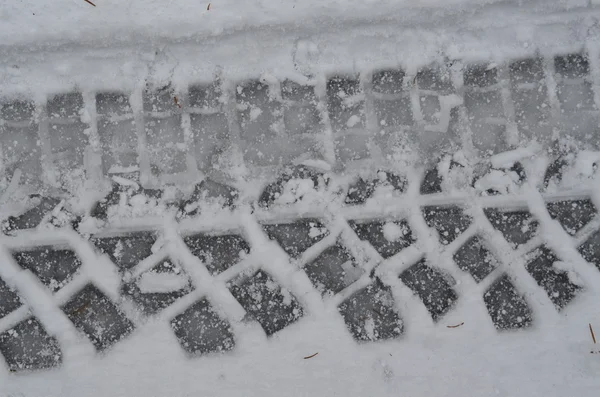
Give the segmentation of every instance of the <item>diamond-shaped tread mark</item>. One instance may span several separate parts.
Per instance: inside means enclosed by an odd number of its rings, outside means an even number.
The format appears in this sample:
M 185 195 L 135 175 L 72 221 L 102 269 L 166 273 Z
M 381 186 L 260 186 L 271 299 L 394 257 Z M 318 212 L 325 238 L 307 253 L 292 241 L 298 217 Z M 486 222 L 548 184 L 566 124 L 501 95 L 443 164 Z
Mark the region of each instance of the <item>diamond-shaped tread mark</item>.
M 298 320 L 303 314 L 303 309 L 292 294 L 287 290 L 279 286 L 266 272 L 259 270 L 250 277 L 240 279 L 237 283 L 230 283 L 229 288 L 233 296 L 241 305 L 250 317 L 257 321 L 268 336 L 275 334 Z
M 551 163 L 546 170 L 544 177 L 544 181 L 543 186 L 546 190 L 552 181 L 555 184 L 559 184 L 562 179 L 563 175 L 569 164 L 565 158 L 560 156 Z
M 532 313 L 526 301 L 518 292 L 507 275 L 504 275 L 494 282 L 484 294 L 483 299 L 489 313 L 494 324 L 497 329 L 502 330 L 522 328 L 526 328 L 532 324 Z
M 345 204 L 360 204 L 364 203 L 367 199 L 371 197 L 375 190 L 376 186 L 376 182 L 371 180 L 372 181 L 366 181 L 361 178 L 350 186 L 345 200 Z
M 462 270 L 470 273 L 476 282 L 480 282 L 486 277 L 498 266 L 498 262 L 491 252 L 486 247 L 483 241 L 478 236 L 474 236 L 465 243 L 453 256 L 453 258 L 459 268 Z
M 154 314 L 170 305 L 193 290 L 192 282 L 176 262 L 169 259 L 165 259 L 149 270 L 143 273 L 136 279 L 123 285 L 122 290 L 123 294 L 129 296 L 141 309 L 144 313 L 149 315 Z
M 320 221 L 313 219 L 304 219 L 291 223 L 269 224 L 262 225 L 270 239 L 275 240 L 290 257 L 297 258 L 309 248 L 327 236 L 329 232 Z
M 154 233 L 144 232 L 139 232 L 117 237 L 90 238 L 90 241 L 103 253 L 108 255 L 113 262 L 118 266 L 121 271 L 131 269 L 144 259 L 152 255 L 152 247 L 156 241 L 156 237 Z
M 235 346 L 235 339 L 230 324 L 216 313 L 207 299 L 201 299 L 177 316 L 171 321 L 171 325 L 178 340 L 183 349 L 190 355 L 198 355 L 229 351 Z
M 16 230 L 30 229 L 38 226 L 47 214 L 53 210 L 59 204 L 61 200 L 56 198 L 48 197 L 41 197 L 39 204 L 18 216 L 10 216 L 2 226 L 3 232 L 7 233 Z
M 0 319 L 15 310 L 19 308 L 22 304 L 19 295 L 12 289 L 0 278 Z
M 102 351 L 109 348 L 132 332 L 134 328 L 133 324 L 118 308 L 108 297 L 92 284 L 88 284 L 71 298 L 62 308 L 63 311 L 72 323 L 90 339 L 97 351 Z
M 402 273 L 400 276 L 401 281 L 405 284 L 421 299 L 434 320 L 437 321 L 450 310 L 458 298 L 457 294 L 451 287 L 446 276 L 439 271 L 427 265 L 425 260 L 421 260 Z
M 213 275 L 220 273 L 239 262 L 242 255 L 250 253 L 250 248 L 247 242 L 239 235 L 224 235 L 216 236 L 204 234 L 198 234 L 190 236 L 184 238 L 184 242 L 188 247 L 193 255 L 199 258 Z
M 472 221 L 471 217 L 465 214 L 461 208 L 455 206 L 445 207 L 433 206 L 423 207 L 423 215 L 428 226 L 437 229 L 441 243 L 445 245 L 453 241 L 469 227 Z
M 594 264 L 600 271 L 600 230 L 598 230 L 587 239 L 584 243 L 579 246 L 578 250 L 582 257 L 588 262 Z
M 420 193 L 424 195 L 438 193 L 442 192 L 442 178 L 439 174 L 437 167 L 435 167 L 428 170 L 425 174 L 422 182 L 420 188 Z
M 59 366 L 62 362 L 62 353 L 58 341 L 47 333 L 40 322 L 35 318 L 30 318 L 20 322 L 10 329 L 0 334 L 0 353 L 4 358 L 8 366 L 9 370 L 14 371 L 47 369 Z
M 316 259 L 304 266 L 305 272 L 315 287 L 324 294 L 334 294 L 339 292 L 357 280 L 363 274 L 364 270 L 357 265 L 354 259 L 347 250 L 338 244 L 325 249 Z
M 380 171 L 377 176 L 377 178 L 367 180 L 360 178 L 349 187 L 347 195 L 345 199 L 345 204 L 362 204 L 367 200 L 372 197 L 375 192 L 378 188 L 387 188 L 401 193 L 405 189 L 407 182 L 405 178 L 385 171 Z
M 539 248 L 531 252 L 531 256 L 526 265 L 527 270 L 535 280 L 546 292 L 548 296 L 553 303 L 559 310 L 565 307 L 575 296 L 581 288 L 581 287 L 571 282 L 569 274 L 553 266 L 554 263 L 558 261 L 557 257 L 545 246 L 540 246 Z
M 546 205 L 549 213 L 552 218 L 558 220 L 566 231 L 571 235 L 575 235 L 580 229 L 590 222 L 595 215 L 597 211 L 591 200 L 587 199 L 575 200 L 551 202 Z
M 38 277 L 43 284 L 55 292 L 62 288 L 64 285 L 70 281 L 81 265 L 81 261 L 73 251 L 68 249 L 56 249 L 50 246 L 41 246 L 33 250 L 27 251 L 14 252 L 13 256 L 18 265 L 24 269 L 29 270 Z
M 363 223 L 359 223 L 355 221 L 350 221 L 349 224 L 361 240 L 367 240 L 377 251 L 382 257 L 386 259 L 394 255 L 415 242 L 408 224 L 405 220 L 400 221 L 378 221 Z
M 508 242 L 516 246 L 523 244 L 530 240 L 536 233 L 539 225 L 537 221 L 533 218 L 529 212 L 525 211 L 503 211 L 493 208 L 484 209 L 485 214 L 494 228 L 500 231 Z
M 361 341 L 368 341 L 387 340 L 396 338 L 402 335 L 404 328 L 403 322 L 398 313 L 394 307 L 394 300 L 390 288 L 377 281 L 352 295 L 339 305 L 338 309 L 344 320 L 348 329 L 356 340 Z

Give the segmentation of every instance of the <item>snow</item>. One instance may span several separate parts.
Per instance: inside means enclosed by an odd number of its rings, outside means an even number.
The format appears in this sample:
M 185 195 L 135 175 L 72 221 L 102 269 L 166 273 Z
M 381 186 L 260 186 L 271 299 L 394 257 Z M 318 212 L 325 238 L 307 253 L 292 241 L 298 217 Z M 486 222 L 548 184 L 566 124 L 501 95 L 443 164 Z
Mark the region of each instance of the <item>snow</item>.
M 143 293 L 166 293 L 181 290 L 187 285 L 188 281 L 185 275 L 168 273 L 162 273 L 150 271 L 142 274 L 137 284 L 140 289 Z
M 276 203 L 281 204 L 291 204 L 303 199 L 306 195 L 307 198 L 314 197 L 316 192 L 315 188 L 314 183 L 311 179 L 298 179 L 294 178 L 285 183 L 283 191 L 275 201 Z
M 355 126 L 361 122 L 361 120 L 359 116 L 357 115 L 352 115 L 348 120 L 346 123 L 347 127 L 351 128 Z
M 327 172 L 331 170 L 331 165 L 328 163 L 322 160 L 316 159 L 308 159 L 302 161 L 301 164 L 324 172 Z
M 457 308 L 435 325 L 420 302 L 397 281 L 397 274 L 422 256 L 422 250 L 433 259 L 441 250 L 417 209 L 420 203 L 404 198 L 390 198 L 386 212 L 395 204 L 406 216 L 421 248 L 408 248 L 376 270 L 383 280 L 392 285 L 393 303 L 403 317 L 407 333 L 396 341 L 355 343 L 337 311 L 340 297 L 322 298 L 300 270 L 293 265 L 277 244 L 269 240 L 246 207 L 232 215 L 253 248 L 244 266 L 262 265 L 274 278 L 273 289 L 280 287 L 286 303 L 294 295 L 306 309 L 305 317 L 268 339 L 256 324 L 243 322 L 244 312 L 226 290 L 224 279 L 212 277 L 197 258 L 188 253 L 180 238 L 177 226 L 164 221 L 164 238 L 160 244 L 172 257 L 181 259 L 181 267 L 198 290 L 171 308 L 139 324 L 136 332 L 104 354 L 97 355 L 57 312 L 55 301 L 5 254 L 1 258 L 9 265 L 0 267 L 0 276 L 25 293 L 40 317 L 52 325 L 50 331 L 60 336 L 61 345 L 73 347 L 64 365 L 57 370 L 15 375 L 0 368 L 0 392 L 7 395 L 79 397 L 83 395 L 148 396 L 209 394 L 216 396 L 235 396 L 242 390 L 245 394 L 261 396 L 342 395 L 346 396 L 397 395 L 399 391 L 411 395 L 524 395 L 531 396 L 596 395 L 597 374 L 600 369 L 600 355 L 589 353 L 594 347 L 589 336 L 588 322 L 600 330 L 597 291 L 589 291 L 558 315 L 553 307 L 540 311 L 533 329 L 515 332 L 500 332 L 495 329 L 478 297 L 468 293 L 476 290 L 473 281 L 458 272 L 453 273 L 461 296 Z M 237 339 L 235 350 L 226 353 L 190 358 L 183 353 L 167 322 L 179 311 L 201 296 L 208 296 L 231 321 Z M 168 292 L 184 286 L 182 277 L 148 271 L 141 274 L 139 285 L 143 291 Z M 112 288 L 117 289 L 118 280 L 94 252 L 81 252 L 90 266 L 81 274 Z M 210 223 L 225 222 L 210 214 L 193 222 L 196 227 L 210 227 Z M 387 240 L 394 240 L 402 231 L 392 222 L 383 227 Z M 581 273 L 581 263 L 555 264 L 557 269 Z M 369 337 L 376 338 L 375 319 L 367 318 L 366 327 Z M 361 274 L 347 262 L 344 267 L 347 277 L 360 278 Z M 507 248 L 502 261 L 513 267 L 512 248 Z M 372 216 L 382 203 L 360 209 Z M 557 230 L 544 228 L 565 241 L 559 225 Z M 419 186 L 412 182 L 409 186 L 409 195 Z M 83 242 L 78 243 L 79 250 L 89 250 Z M 418 178 L 410 172 L 409 183 Z M 341 211 L 336 206 L 330 206 L 330 211 Z M 447 326 L 465 323 L 456 329 Z M 309 359 L 303 359 L 316 352 L 320 353 Z M 484 221 L 476 221 L 485 230 Z M 584 278 L 585 289 L 591 286 Z
M 411 395 L 502 395 L 552 396 L 569 395 L 593 396 L 597 385 L 597 372 L 600 368 L 600 357 L 589 353 L 593 347 L 585 321 L 577 322 L 576 326 L 561 325 L 549 333 L 532 340 L 526 336 L 517 334 L 497 336 L 482 335 L 478 324 L 466 322 L 461 328 L 448 329 L 444 326 L 437 335 L 425 335 L 409 344 L 401 342 L 358 346 L 347 337 L 339 338 L 338 325 L 309 322 L 269 341 L 254 339 L 239 352 L 227 355 L 190 360 L 176 353 L 178 346 L 165 325 L 151 324 L 136 336 L 136 340 L 113 351 L 104 359 L 88 359 L 73 375 L 63 372 L 30 374 L 21 383 L 14 376 L 2 385 L 7 395 L 42 396 L 112 395 L 117 396 L 182 396 L 209 393 L 215 396 L 234 396 L 243 390 L 246 395 L 263 396 L 339 395 L 350 396 L 379 395 L 398 395 L 399 391 Z M 320 354 L 306 361 L 302 358 L 316 352 Z M 130 375 L 131 368 L 135 368 L 135 375 Z
M 582 185 L 587 185 L 593 182 L 596 178 L 596 173 L 598 168 L 598 164 L 600 160 L 600 152 L 587 150 L 582 150 L 580 151 L 570 153 L 567 157 L 567 166 L 563 173 L 563 176 L 559 182 L 553 181 L 552 180 L 551 189 L 567 189 Z
M 557 261 L 553 263 L 553 265 L 557 272 L 565 272 L 570 282 L 582 288 L 585 284 L 581 278 L 578 274 L 574 265 L 567 262 L 561 261 Z
M 139 218 L 143 216 L 160 215 L 164 214 L 166 210 L 164 203 L 160 203 L 155 199 L 142 194 L 135 194 L 130 197 L 124 192 L 120 192 L 120 200 L 118 205 L 108 207 L 107 216 L 109 222 L 117 222 L 126 218 Z
M 311 223 L 309 224 L 311 227 L 309 231 L 309 237 L 314 238 L 321 236 L 327 233 L 327 229 L 323 227 L 319 227 L 314 224 L 315 223 Z
M 514 193 L 518 190 L 518 185 L 517 183 L 519 179 L 515 171 L 496 170 L 492 170 L 487 174 L 476 181 L 475 186 L 476 189 L 482 192 L 486 192 L 488 189 L 492 189 L 503 194 Z
M 153 254 L 180 258 L 183 272 L 163 273 L 146 269 L 156 264 L 152 259 L 136 270 L 142 293 L 169 293 L 186 287 L 190 281 L 196 289 L 163 312 L 142 321 L 134 315 L 138 330 L 105 354 L 98 355 L 59 310 L 67 297 L 91 280 L 113 300 L 119 300 L 120 277 L 111 262 L 95 253 L 88 242 L 71 232 L 47 230 L 0 241 L 0 277 L 17 290 L 65 350 L 65 364 L 57 370 L 11 375 L 0 359 L 0 396 L 130 396 L 327 396 L 404 395 L 597 396 L 600 357 L 588 334 L 588 322 L 600 332 L 597 268 L 581 262 L 572 239 L 546 212 L 534 178 L 523 189 L 515 172 L 506 170 L 519 160 L 526 164 L 536 156 L 543 157 L 541 145 L 532 144 L 489 157 L 493 169 L 474 185 L 477 194 L 493 189 L 512 198 L 497 198 L 496 203 L 528 204 L 544 231 L 540 239 L 567 258 L 552 265 L 585 291 L 574 305 L 557 314 L 524 269 L 522 260 L 476 208 L 474 225 L 446 249 L 423 220 L 418 206 L 437 203 L 433 197 L 418 203 L 419 154 L 399 148 L 386 158 L 411 179 L 408 192 L 397 198 L 389 185 L 379 186 L 363 208 L 344 208 L 327 192 L 317 191 L 311 179 L 291 179 L 276 200 L 292 216 L 317 213 L 329 222 L 332 243 L 339 238 L 364 265 L 364 269 L 347 262 L 342 265 L 346 281 L 359 280 L 340 296 L 322 297 L 303 272 L 263 231 L 258 221 L 271 217 L 244 204 L 233 213 L 223 214 L 219 206 L 198 202 L 201 215 L 178 226 L 161 202 L 142 194 L 122 194 L 120 204 L 109 209 L 109 222 L 122 225 L 135 218 L 164 232 L 152 248 Z M 515 53 L 541 42 L 552 42 L 552 37 L 539 36 L 532 18 L 557 10 L 587 11 L 588 0 L 520 1 L 511 12 L 501 0 L 307 0 L 303 1 L 251 0 L 180 1 L 148 0 L 95 0 L 96 8 L 81 0 L 5 1 L 0 4 L 0 88 L 42 96 L 66 85 L 85 89 L 137 87 L 147 81 L 158 87 L 173 82 L 178 86 L 212 77 L 217 67 L 233 80 L 251 77 L 257 70 L 270 86 L 289 73 L 301 81 L 316 70 L 327 74 L 343 65 L 347 72 L 357 72 L 374 60 L 396 66 L 399 58 L 411 67 L 441 56 L 437 50 L 443 47 L 450 55 L 471 53 L 457 37 L 480 43 L 473 55 Z M 303 319 L 268 339 L 258 325 L 244 321 L 245 311 L 226 289 L 226 274 L 214 277 L 180 240 L 183 233 L 229 228 L 243 234 L 253 248 L 230 273 L 263 267 L 274 279 L 269 288 L 280 290 L 288 306 L 295 296 L 306 311 Z M 517 332 L 499 332 L 493 326 L 478 294 L 485 289 L 452 265 L 452 254 L 465 240 L 480 232 L 493 240 L 499 263 L 533 304 L 534 328 Z M 377 264 L 376 275 L 392 287 L 389 298 L 404 320 L 405 335 L 397 340 L 373 343 L 354 342 L 337 310 L 340 301 L 369 281 L 369 273 Z M 191 358 L 183 353 L 168 323 L 189 304 L 206 296 L 221 315 L 229 320 L 236 336 L 236 348 L 231 352 Z M 60 293 L 51 296 L 35 277 L 15 264 L 8 248 L 60 241 L 70 243 L 83 258 L 84 267 Z M 398 274 L 424 256 L 439 262 L 455 281 L 460 298 L 456 308 L 436 324 L 413 293 L 398 280 Z M 390 213 L 406 218 L 419 242 L 387 260 L 365 248 L 342 219 L 387 217 Z M 490 197 L 460 196 L 457 192 L 470 186 L 472 153 L 457 152 L 437 166 L 454 201 L 476 206 Z M 550 193 L 559 189 L 597 186 L 595 178 L 600 152 L 583 149 L 569 157 L 564 179 L 549 187 Z M 214 164 L 249 191 L 255 190 L 239 152 L 228 147 Z M 427 139 L 429 145 L 435 145 L 449 124 L 449 110 L 460 98 L 450 95 L 442 97 Z M 10 213 L 7 202 L 18 191 L 22 170 L 16 169 L 9 180 L 1 180 L 0 213 Z M 506 27 L 515 36 L 471 38 L 480 27 Z M 397 242 L 407 231 L 392 221 L 383 225 L 384 239 Z M 335 167 L 329 160 L 303 159 L 300 163 L 329 172 Z M 71 191 L 81 191 L 82 169 L 67 176 Z M 0 320 L 1 329 L 27 315 L 26 309 Z M 250 106 L 249 121 L 260 120 L 267 110 Z M 97 115 L 86 107 L 78 119 L 90 124 Z M 374 318 L 365 319 L 368 337 L 377 337 Z M 346 128 L 358 127 L 362 119 L 354 114 L 344 121 Z M 366 96 L 343 97 L 346 107 L 363 102 Z M 137 189 L 138 183 L 113 175 L 114 182 Z M 55 213 L 58 224 L 69 221 L 60 204 Z M 325 235 L 328 230 L 311 224 L 310 237 Z M 142 109 L 141 96 L 131 95 L 132 108 Z M 114 166 L 113 171 L 134 171 L 139 168 Z M 113 254 L 119 258 L 126 248 L 118 244 Z M 55 181 L 66 177 L 44 169 Z M 356 63 L 347 62 L 359 53 L 365 56 Z M 165 144 L 185 150 L 183 142 Z M 478 13 L 481 18 L 470 24 L 467 20 Z M 276 124 L 267 127 L 280 134 Z
M 392 242 L 397 240 L 405 235 L 407 231 L 403 230 L 402 226 L 396 224 L 392 222 L 388 222 L 383 225 L 383 233 L 386 240 Z
M 494 168 L 510 168 L 515 162 L 531 157 L 535 156 L 540 149 L 539 144 L 533 142 L 527 146 L 518 148 L 518 149 L 506 151 L 495 155 L 490 158 L 490 162 Z

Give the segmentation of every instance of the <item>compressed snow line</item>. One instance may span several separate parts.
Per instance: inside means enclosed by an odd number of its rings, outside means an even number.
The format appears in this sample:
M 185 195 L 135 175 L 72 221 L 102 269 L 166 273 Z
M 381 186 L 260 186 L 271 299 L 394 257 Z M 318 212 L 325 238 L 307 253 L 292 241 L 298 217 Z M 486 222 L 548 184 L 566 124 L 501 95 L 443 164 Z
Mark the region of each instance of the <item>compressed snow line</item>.
M 520 293 L 524 295 L 528 304 L 531 306 L 534 323 L 535 326 L 539 328 L 551 327 L 560 321 L 560 316 L 545 292 L 526 269 L 526 264 L 523 257 L 515 257 L 511 246 L 503 237 L 501 232 L 495 229 L 484 213 L 482 207 L 474 207 L 471 214 L 481 230 L 482 235 L 492 242 L 488 248 L 493 255 L 498 259 L 499 265 L 510 278 L 512 282 Z
M 418 201 L 419 191 L 423 173 L 413 170 L 408 176 L 409 183 L 408 192 L 414 196 L 411 214 L 407 219 L 418 245 L 423 251 L 423 256 L 430 266 L 451 276 L 455 283 L 450 287 L 456 292 L 458 299 L 453 316 L 459 316 L 473 318 L 475 313 L 484 318 L 488 315 L 482 299 L 471 295 L 477 290 L 475 281 L 470 275 L 458 268 L 454 262 L 452 255 L 455 250 L 478 230 L 477 223 L 473 222 L 460 236 L 447 247 L 442 246 L 432 230 L 426 223 Z
M 131 279 L 135 279 L 139 277 L 144 273 L 150 270 L 162 261 L 167 260 L 171 251 L 169 247 L 163 247 L 163 248 L 140 261 L 136 266 L 129 270 L 128 274 L 129 274 L 126 281 L 130 281 Z
M 250 246 L 251 250 L 261 261 L 259 265 L 279 284 L 282 289 L 286 289 L 290 293 L 296 298 L 305 311 L 305 315 L 311 315 L 315 316 L 319 319 L 328 319 L 323 307 L 323 300 L 317 290 L 313 287 L 311 282 L 305 272 L 291 264 L 288 257 L 280 246 L 268 238 L 262 228 L 247 209 L 242 214 L 240 220 L 243 226 L 243 233 Z
M 149 272 L 143 273 L 137 283 L 139 288 L 142 293 L 168 293 L 178 291 L 184 289 L 188 284 L 188 279 L 184 274 L 162 273 L 150 271 Z
M 527 146 L 499 153 L 491 157 L 490 160 L 492 167 L 502 169 L 509 168 L 513 166 L 516 162 L 533 157 L 539 154 L 541 150 L 541 146 L 536 142 L 532 142 Z
M 409 339 L 426 335 L 433 335 L 436 325 L 423 302 L 417 294 L 400 280 L 399 275 L 415 264 L 424 257 L 423 251 L 415 244 L 404 249 L 394 256 L 385 260 L 382 264 L 375 269 L 375 274 L 382 282 L 390 287 L 401 317 L 404 323 L 404 337 Z M 461 295 L 458 300 L 462 299 Z
M 389 286 L 400 315 L 403 320 L 403 339 L 411 340 L 428 336 L 433 334 L 435 327 L 435 323 L 426 307 L 418 295 L 401 281 L 397 274 L 388 272 L 381 276 L 381 281 Z
M 218 314 L 229 322 L 239 343 L 243 346 L 250 346 L 257 338 L 261 339 L 261 333 L 245 325 L 242 321 L 245 315 L 245 311 L 238 301 L 232 296 L 227 287 L 227 280 L 219 279 L 212 276 L 203 262 L 198 258 L 191 254 L 180 236 L 176 224 L 172 221 L 166 221 L 164 225 L 166 248 L 170 258 L 177 261 L 183 270 L 189 277 L 195 290 L 194 297 L 206 297 Z M 191 298 L 184 297 L 183 303 L 188 303 Z M 167 312 L 173 315 L 178 314 L 172 309 Z M 175 308 L 183 308 L 181 303 Z
M 434 322 L 429 312 L 417 294 L 399 279 L 399 274 L 413 265 L 423 257 L 423 252 L 430 252 L 436 248 L 427 238 L 423 243 L 414 244 L 402 251 L 397 255 L 389 259 L 381 266 L 375 270 L 383 282 L 390 286 L 392 293 L 404 322 L 404 334 L 407 339 L 419 335 L 432 333 L 435 326 Z M 427 227 L 419 233 L 419 226 L 422 219 L 421 212 L 416 199 L 419 194 L 420 185 L 422 174 L 411 167 L 407 173 L 408 186 L 406 192 L 407 203 L 405 210 L 407 214 L 406 219 L 412 231 L 417 237 L 420 233 L 427 234 L 431 233 Z

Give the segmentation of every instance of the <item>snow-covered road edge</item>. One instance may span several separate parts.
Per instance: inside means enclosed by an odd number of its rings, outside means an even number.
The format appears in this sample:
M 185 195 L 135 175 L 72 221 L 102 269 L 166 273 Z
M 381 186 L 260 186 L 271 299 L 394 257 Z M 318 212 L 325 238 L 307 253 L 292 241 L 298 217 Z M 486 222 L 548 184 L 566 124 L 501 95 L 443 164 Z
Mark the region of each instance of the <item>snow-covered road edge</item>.
M 523 16 L 591 8 L 590 0 L 507 0 L 331 0 L 285 1 L 255 0 L 240 2 L 236 0 L 181 0 L 173 1 L 151 0 L 136 0 L 125 2 L 117 0 L 96 0 L 97 7 L 92 7 L 83 0 L 59 0 L 45 3 L 33 0 L 0 3 L 0 48 L 19 45 L 31 50 L 45 46 L 52 47 L 64 44 L 96 44 L 100 46 L 111 46 L 117 43 L 155 41 L 165 39 L 178 41 L 184 39 L 200 40 L 265 27 L 281 32 L 300 27 L 308 31 L 324 27 L 385 21 L 394 22 L 398 27 L 423 26 L 450 26 L 460 24 L 483 15 L 490 16 L 489 22 L 493 25 L 504 24 L 510 20 L 502 15 L 507 8 Z

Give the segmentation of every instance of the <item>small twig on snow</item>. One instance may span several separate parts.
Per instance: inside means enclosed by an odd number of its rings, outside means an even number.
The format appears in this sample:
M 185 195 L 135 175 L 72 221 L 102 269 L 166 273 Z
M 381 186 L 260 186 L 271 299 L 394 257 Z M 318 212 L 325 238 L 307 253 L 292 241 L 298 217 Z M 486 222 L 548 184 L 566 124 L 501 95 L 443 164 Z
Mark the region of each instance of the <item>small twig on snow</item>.
M 87 302 L 71 311 L 70 313 L 72 316 L 76 316 L 82 313 L 90 306 L 91 302 L 89 301 L 87 301 Z
M 448 325 L 447 328 L 457 328 L 465 324 L 463 323 L 465 322 L 461 322 L 461 323 L 454 325 Z
M 308 359 L 312 358 L 319 354 L 318 352 L 315 353 L 309 356 L 304 357 L 305 360 Z
M 96 7 L 96 6 L 92 1 L 88 0 L 84 0 L 84 1 L 93 6 Z

